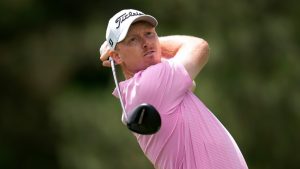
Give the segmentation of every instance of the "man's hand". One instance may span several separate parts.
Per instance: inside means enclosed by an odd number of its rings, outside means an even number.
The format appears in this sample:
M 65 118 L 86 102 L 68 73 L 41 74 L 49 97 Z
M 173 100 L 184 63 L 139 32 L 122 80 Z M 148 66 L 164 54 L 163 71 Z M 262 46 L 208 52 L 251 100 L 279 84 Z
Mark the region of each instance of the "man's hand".
M 102 60 L 102 64 L 104 67 L 108 67 L 112 66 L 110 64 L 109 57 L 110 49 L 106 40 L 101 46 L 99 50 L 100 54 L 100 57 L 99 58 L 101 62 Z

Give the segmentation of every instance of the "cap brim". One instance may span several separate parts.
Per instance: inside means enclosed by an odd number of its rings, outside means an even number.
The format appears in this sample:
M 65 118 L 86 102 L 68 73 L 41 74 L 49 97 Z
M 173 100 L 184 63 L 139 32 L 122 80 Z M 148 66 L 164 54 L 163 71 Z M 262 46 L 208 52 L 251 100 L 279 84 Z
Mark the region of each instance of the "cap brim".
M 153 16 L 149 15 L 141 15 L 143 16 L 138 16 L 131 21 L 130 22 L 127 26 L 126 24 L 126 28 L 124 28 L 124 30 L 119 37 L 118 42 L 120 42 L 125 39 L 126 36 L 131 25 L 136 22 L 140 21 L 144 21 L 149 23 L 153 25 L 155 27 L 156 27 L 158 23 L 156 19 Z

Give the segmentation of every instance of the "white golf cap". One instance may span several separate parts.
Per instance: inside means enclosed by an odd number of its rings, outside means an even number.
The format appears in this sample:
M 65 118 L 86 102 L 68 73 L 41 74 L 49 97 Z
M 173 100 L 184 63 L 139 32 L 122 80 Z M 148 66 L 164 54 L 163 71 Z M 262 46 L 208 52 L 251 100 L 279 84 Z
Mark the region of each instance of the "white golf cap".
M 138 21 L 144 21 L 148 22 L 154 26 L 155 27 L 156 27 L 158 23 L 156 19 L 152 16 L 151 15 L 147 15 L 140 11 L 132 9 L 126 9 L 119 12 L 112 17 L 109 21 L 106 32 L 106 40 L 108 43 L 111 49 L 115 49 L 116 44 L 121 41 L 124 40 L 131 25 L 132 24 Z

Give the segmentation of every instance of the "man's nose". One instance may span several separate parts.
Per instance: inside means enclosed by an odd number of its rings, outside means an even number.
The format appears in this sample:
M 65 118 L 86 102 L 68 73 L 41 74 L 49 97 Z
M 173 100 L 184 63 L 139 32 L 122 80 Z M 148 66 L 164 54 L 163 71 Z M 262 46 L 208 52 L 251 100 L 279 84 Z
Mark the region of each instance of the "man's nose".
M 142 46 L 143 48 L 147 48 L 149 46 L 149 42 L 144 38 L 140 38 L 142 39 Z

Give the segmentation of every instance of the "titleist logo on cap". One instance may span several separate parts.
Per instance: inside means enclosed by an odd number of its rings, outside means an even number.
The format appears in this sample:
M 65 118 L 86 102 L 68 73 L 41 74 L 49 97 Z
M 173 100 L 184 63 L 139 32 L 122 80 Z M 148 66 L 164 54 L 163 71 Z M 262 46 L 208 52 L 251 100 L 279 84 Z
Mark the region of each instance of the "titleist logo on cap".
M 126 13 L 123 14 L 116 19 L 115 22 L 117 25 L 116 29 L 118 29 L 120 27 L 121 23 L 125 21 L 127 19 L 132 16 L 143 15 L 144 15 L 144 13 L 138 12 L 129 12 L 128 14 Z

